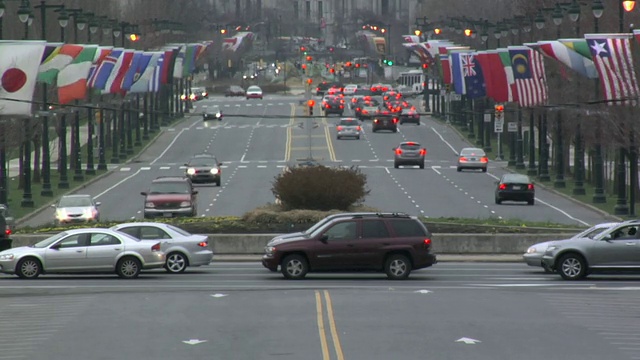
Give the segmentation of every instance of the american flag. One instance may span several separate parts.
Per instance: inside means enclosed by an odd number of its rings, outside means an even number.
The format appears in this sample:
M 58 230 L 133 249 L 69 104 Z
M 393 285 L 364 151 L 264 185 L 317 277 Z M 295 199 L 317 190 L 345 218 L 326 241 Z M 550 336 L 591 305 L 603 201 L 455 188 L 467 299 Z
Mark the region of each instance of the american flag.
M 630 34 L 585 34 L 586 39 L 599 75 L 600 83 L 603 93 L 604 99 L 610 101 L 608 105 L 635 105 L 639 92 L 637 80 L 635 75 L 632 56 L 630 46 Z
M 518 102 L 521 107 L 532 107 L 546 104 L 548 97 L 548 91 L 543 55 L 536 51 L 526 46 L 509 46 L 508 50 L 518 95 Z

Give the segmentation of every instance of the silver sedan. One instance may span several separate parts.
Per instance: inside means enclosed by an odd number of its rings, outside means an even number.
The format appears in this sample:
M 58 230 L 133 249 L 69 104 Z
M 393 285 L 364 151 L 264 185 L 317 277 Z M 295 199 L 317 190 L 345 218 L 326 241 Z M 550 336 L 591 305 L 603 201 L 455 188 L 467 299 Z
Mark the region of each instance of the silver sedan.
M 126 223 L 117 225 L 111 228 L 113 230 L 123 232 L 139 239 L 148 240 L 156 240 L 161 242 L 161 250 L 167 254 L 165 268 L 169 273 L 179 273 L 184 272 L 187 266 L 194 267 L 207 265 L 212 261 L 213 253 L 209 248 L 208 237 L 204 235 L 194 235 L 184 230 L 169 224 L 146 222 L 139 222 L 137 223 Z
M 542 266 L 546 273 L 550 273 L 554 271 L 542 263 L 542 257 L 549 246 L 556 241 L 562 241 L 560 240 L 555 240 L 535 244 L 529 247 L 523 257 L 524 261 L 530 266 L 538 267 Z M 618 222 L 605 223 L 597 224 L 569 238 L 573 239 L 585 237 L 591 238 L 603 231 L 619 224 Z
M 165 265 L 166 255 L 161 250 L 160 241 L 139 240 L 127 234 L 107 229 L 88 228 L 64 231 L 48 238 L 31 246 L 13 248 L 0 252 L 0 273 L 14 274 L 22 278 L 30 279 L 37 278 L 40 274 L 63 273 L 116 273 L 122 278 L 136 278 L 142 269 L 160 268 Z
M 457 167 L 458 173 L 464 169 L 480 169 L 484 172 L 487 172 L 488 158 L 486 154 L 483 149 L 477 148 L 465 148 L 460 151 L 458 158 Z

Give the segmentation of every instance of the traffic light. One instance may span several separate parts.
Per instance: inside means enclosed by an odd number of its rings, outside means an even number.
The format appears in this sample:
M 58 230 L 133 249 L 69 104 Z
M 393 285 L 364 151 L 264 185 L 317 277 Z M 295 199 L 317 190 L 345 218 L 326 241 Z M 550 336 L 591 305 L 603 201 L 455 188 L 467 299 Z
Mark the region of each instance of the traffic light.
M 331 74 L 335 74 L 335 69 L 334 68 L 330 68 L 329 71 Z
M 383 63 L 388 66 L 393 66 L 394 64 L 393 60 L 389 59 L 385 59 L 384 58 Z
M 309 86 L 313 83 L 313 82 L 312 78 L 308 78 L 307 81 L 306 81 Z
M 498 104 L 497 103 L 494 107 L 495 111 L 495 118 L 498 119 L 502 119 L 504 115 L 504 105 Z
M 427 63 L 423 63 L 422 65 L 422 69 L 426 69 L 424 70 L 428 69 L 429 65 Z
M 307 62 L 311 62 L 313 60 L 312 56 L 306 56 L 306 60 Z
M 304 70 L 308 69 L 307 68 L 307 65 L 305 64 L 301 64 L 301 68 Z
M 141 37 L 137 34 L 133 33 L 129 35 L 129 40 L 133 42 L 137 42 L 140 38 Z
M 307 103 L 309 110 L 309 115 L 312 116 L 313 114 L 313 110 L 315 103 L 315 101 L 313 100 L 308 100 Z

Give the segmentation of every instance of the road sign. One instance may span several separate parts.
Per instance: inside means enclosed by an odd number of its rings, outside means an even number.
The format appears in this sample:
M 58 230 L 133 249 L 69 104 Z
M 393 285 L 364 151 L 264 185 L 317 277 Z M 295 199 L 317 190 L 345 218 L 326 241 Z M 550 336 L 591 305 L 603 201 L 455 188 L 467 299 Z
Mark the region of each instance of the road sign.
M 485 113 L 484 116 L 484 123 L 491 123 L 491 114 L 489 113 Z
M 446 90 L 442 89 L 440 91 L 440 96 L 445 96 L 446 94 Z
M 453 93 L 451 93 L 451 101 L 461 101 L 462 97 L 461 98 L 461 94 Z
M 502 133 L 504 130 L 504 119 L 497 119 L 496 117 L 494 124 L 494 132 L 497 133 Z
M 509 122 L 508 125 L 508 132 L 517 132 L 518 130 L 518 126 L 517 122 Z

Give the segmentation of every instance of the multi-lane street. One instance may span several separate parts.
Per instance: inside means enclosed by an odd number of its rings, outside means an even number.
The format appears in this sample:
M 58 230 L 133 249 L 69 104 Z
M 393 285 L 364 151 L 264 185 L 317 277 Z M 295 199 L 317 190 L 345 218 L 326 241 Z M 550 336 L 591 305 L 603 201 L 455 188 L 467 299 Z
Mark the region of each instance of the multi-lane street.
M 468 171 L 457 173 L 455 152 L 469 145 L 451 128 L 424 116 L 421 125 L 408 124 L 400 126 L 398 133 L 384 132 L 371 133 L 371 121 L 365 121 L 361 140 L 336 140 L 334 124 L 338 116 L 303 118 L 302 96 L 283 96 L 267 94 L 263 100 L 247 100 L 240 98 L 213 97 L 197 102 L 193 114 L 174 127 L 165 129 L 160 138 L 141 155 L 136 162 L 118 166 L 111 174 L 79 191 L 93 195 L 101 204 L 101 220 L 142 219 L 143 198 L 139 192 L 146 190 L 152 180 L 159 176 L 184 174 L 184 165 L 194 153 L 214 153 L 222 163 L 222 186 L 198 185 L 198 216 L 240 215 L 257 207 L 274 201 L 271 184 L 275 176 L 297 160 L 311 157 L 326 165 L 341 166 L 358 166 L 367 176 L 370 193 L 365 203 L 384 211 L 398 211 L 431 217 L 507 218 L 534 221 L 550 221 L 576 225 L 593 224 L 607 220 L 601 214 L 539 187 L 536 191 L 536 206 L 528 206 L 524 203 L 494 205 L 495 183 L 504 172 L 506 163 L 491 162 L 487 173 Z M 427 148 L 426 169 L 408 168 L 393 169 L 393 149 L 402 141 L 418 141 Z M 198 114 L 207 107 L 218 105 L 225 115 L 224 120 L 203 122 Z M 48 209 L 24 223 L 30 227 L 52 222 L 54 209 Z M 317 104 L 314 116 L 321 113 Z M 348 108 L 344 116 L 353 114 Z
M 172 275 L 160 270 L 143 273 L 139 279 L 126 281 L 113 276 L 45 276 L 34 282 L 0 274 L 0 316 L 4 325 L 0 332 L 0 359 L 171 359 L 398 359 L 403 358 L 468 359 L 596 359 L 627 360 L 640 359 L 640 331 L 637 326 L 640 294 L 636 276 L 594 276 L 579 282 L 563 282 L 558 275 L 546 275 L 540 270 L 520 264 L 481 263 L 440 263 L 431 268 L 414 272 L 408 281 L 388 281 L 383 274 L 310 274 L 305 281 L 286 281 L 281 274 L 270 272 L 257 263 L 214 263 L 209 266 L 188 270 L 182 275 Z

